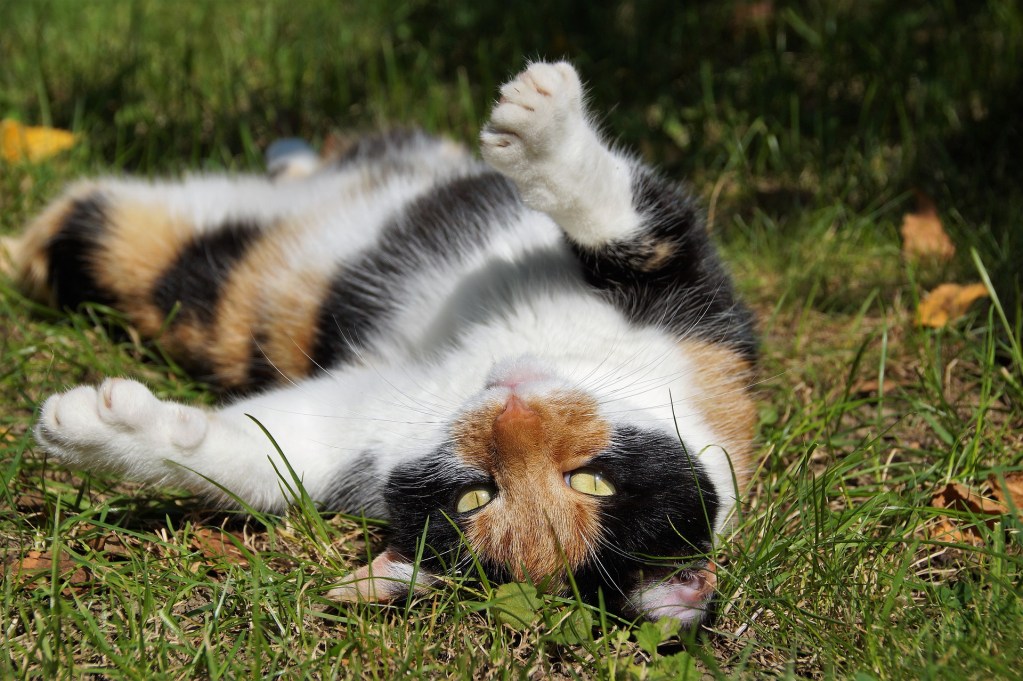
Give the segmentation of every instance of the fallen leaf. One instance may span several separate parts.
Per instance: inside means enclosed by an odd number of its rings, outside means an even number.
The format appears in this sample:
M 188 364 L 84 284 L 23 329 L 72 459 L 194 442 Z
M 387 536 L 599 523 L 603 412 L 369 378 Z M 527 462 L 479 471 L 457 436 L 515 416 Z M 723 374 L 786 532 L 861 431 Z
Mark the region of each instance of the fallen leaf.
M 123 538 L 114 533 L 99 535 L 88 543 L 93 550 L 103 554 L 105 559 L 116 558 L 127 558 L 131 556 L 133 552 L 130 547 L 125 544 Z
M 42 552 L 35 550 L 30 550 L 20 559 L 9 560 L 5 568 L 5 576 L 21 577 L 25 578 L 24 586 L 30 585 L 42 578 L 49 577 L 54 567 L 53 556 L 48 552 Z M 89 576 L 86 569 L 67 557 L 61 557 L 57 564 L 57 575 L 61 576 L 71 572 L 71 576 L 68 580 L 70 584 L 82 584 L 89 581 Z
M 865 395 L 878 394 L 882 384 L 876 379 L 864 379 L 856 383 L 852 386 L 851 393 L 858 395 Z M 886 376 L 883 384 L 886 392 L 902 387 L 903 381 L 895 378 Z
M 917 212 L 904 214 L 901 230 L 903 241 L 902 253 L 909 259 L 930 259 L 942 262 L 950 260 L 955 254 L 955 246 L 944 230 L 933 201 L 921 192 L 917 192 Z
M 195 529 L 192 536 L 192 546 L 203 554 L 206 558 L 215 559 L 225 559 L 229 562 L 238 565 L 247 566 L 249 562 L 242 550 L 227 538 L 228 533 L 218 529 L 200 527 Z
M 28 492 L 20 494 L 14 498 L 14 507 L 23 512 L 38 511 L 46 508 L 46 499 L 43 494 L 36 492 Z
M 500 585 L 494 592 L 495 599 L 492 608 L 496 620 L 500 623 L 509 625 L 520 630 L 529 628 L 539 617 L 539 609 L 542 603 L 535 587 L 527 583 L 517 583 L 513 582 Z
M 27 161 L 36 162 L 50 157 L 73 146 L 75 142 L 75 135 L 67 131 L 44 127 L 29 127 L 11 119 L 3 119 L 0 123 L 0 157 L 9 162 Z
M 946 508 L 951 510 L 966 511 L 980 515 L 1001 515 L 1007 513 L 1008 509 L 1005 505 L 995 500 L 988 499 L 973 491 L 961 484 L 955 483 L 949 483 L 944 488 L 934 495 L 932 502 L 936 508 Z
M 775 6 L 773 0 L 754 0 L 736 4 L 733 11 L 732 21 L 733 29 L 739 31 L 749 28 L 763 27 L 773 19 L 775 14 Z
M 918 305 L 916 319 L 917 325 L 934 328 L 941 328 L 964 316 L 970 305 L 978 299 L 989 296 L 986 287 L 979 283 L 964 286 L 947 283 L 940 285 L 925 295 Z
M 992 474 L 989 478 L 989 483 L 992 487 L 994 496 L 1004 505 L 1008 507 L 1010 498 L 1018 516 L 1023 520 L 1023 472 L 1013 472 L 1004 475 L 1001 480 Z
M 942 519 L 940 522 L 927 528 L 928 537 L 935 541 L 956 544 L 967 544 L 975 546 L 982 546 L 985 542 L 981 534 L 977 531 L 975 526 L 971 526 L 961 529 L 955 525 L 948 519 Z
M 958 483 L 949 483 L 934 495 L 931 503 L 934 508 L 971 513 L 978 516 L 987 516 L 986 524 L 992 528 L 999 517 L 1008 513 L 1008 508 L 999 501 L 988 499 Z M 927 533 L 932 540 L 953 543 L 965 543 L 978 546 L 985 543 L 984 537 L 975 524 L 964 522 L 957 518 L 943 518 L 936 524 L 927 528 Z

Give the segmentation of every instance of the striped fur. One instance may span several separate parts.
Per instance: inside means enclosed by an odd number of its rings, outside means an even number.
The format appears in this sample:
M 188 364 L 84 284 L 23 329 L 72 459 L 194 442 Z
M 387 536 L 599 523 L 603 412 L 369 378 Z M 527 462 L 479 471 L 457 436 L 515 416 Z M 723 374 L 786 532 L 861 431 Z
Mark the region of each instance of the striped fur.
M 240 398 L 213 412 L 159 400 L 136 382 L 118 379 L 57 394 L 45 404 L 36 433 L 42 447 L 71 466 L 119 472 L 136 480 L 176 485 L 228 501 L 212 480 L 255 507 L 278 511 L 288 502 L 276 477 L 285 462 L 249 418 L 252 414 L 273 433 L 310 496 L 328 508 L 390 517 L 393 535 L 387 551 L 332 592 L 339 598 L 390 598 L 432 583 L 430 575 L 480 564 L 494 579 L 529 579 L 560 590 L 572 579 L 587 597 L 603 597 L 624 612 L 699 621 L 714 591 L 711 552 L 749 475 L 754 412 L 747 388 L 756 358 L 752 316 L 736 299 L 691 197 L 638 162 L 605 146 L 587 120 L 577 73 L 568 65 L 539 63 L 506 84 L 481 140 L 485 164 L 452 143 L 411 131 L 366 138 L 316 169 L 306 153 L 291 167 L 275 158 L 273 176 L 197 176 L 163 183 L 113 178 L 74 185 L 9 246 L 17 279 L 27 293 L 62 308 L 96 301 L 122 310 L 141 334 L 159 342 L 200 376 Z M 610 483 L 610 494 L 577 491 L 573 477 L 594 472 Z M 409 566 L 425 533 L 422 573 Z

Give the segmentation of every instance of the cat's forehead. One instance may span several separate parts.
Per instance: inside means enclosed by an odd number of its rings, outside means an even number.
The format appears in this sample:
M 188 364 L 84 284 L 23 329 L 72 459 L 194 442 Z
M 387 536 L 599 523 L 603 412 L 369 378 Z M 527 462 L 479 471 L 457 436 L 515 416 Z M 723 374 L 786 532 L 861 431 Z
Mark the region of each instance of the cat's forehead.
M 558 390 L 546 394 L 518 396 L 506 395 L 497 396 L 462 414 L 453 425 L 454 454 L 466 465 L 493 474 L 502 471 L 511 473 L 522 472 L 540 466 L 551 466 L 566 471 L 577 468 L 610 445 L 613 427 L 611 423 L 599 413 L 599 405 L 594 398 L 580 391 Z

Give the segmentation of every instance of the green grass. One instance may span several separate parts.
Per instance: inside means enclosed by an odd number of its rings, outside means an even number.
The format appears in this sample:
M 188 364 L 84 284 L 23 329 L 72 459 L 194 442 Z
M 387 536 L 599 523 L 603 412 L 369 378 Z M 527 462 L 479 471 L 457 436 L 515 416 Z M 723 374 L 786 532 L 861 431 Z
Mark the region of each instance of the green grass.
M 765 344 L 760 384 L 760 468 L 735 530 L 720 551 L 722 616 L 701 639 L 619 622 L 567 600 L 467 583 L 391 608 L 330 609 L 321 594 L 379 541 L 381 529 L 352 518 L 320 516 L 305 506 L 280 519 L 219 512 L 175 493 L 64 471 L 42 458 L 30 435 L 34 412 L 50 392 L 110 375 L 141 376 L 161 397 L 211 404 L 209 391 L 177 370 L 155 347 L 109 331 L 118 324 L 99 310 L 68 317 L 34 306 L 0 280 L 0 552 L 0 677 L 214 678 L 287 677 L 681 678 L 688 671 L 724 678 L 1012 678 L 1018 675 L 1023 627 L 1023 537 L 1018 516 L 986 520 L 932 508 L 933 494 L 952 481 L 986 491 L 989 477 L 1023 469 L 1023 360 L 1019 352 L 1023 197 L 1018 116 L 1023 90 L 1023 10 L 1008 0 L 966 7 L 959 3 L 776 2 L 764 23 L 735 14 L 740 3 L 622 3 L 581 9 L 564 1 L 533 8 L 477 1 L 439 10 L 426 2 L 92 3 L 0 0 L 0 116 L 74 129 L 83 142 L 66 156 L 38 165 L 0 165 L 0 231 L 13 234 L 73 177 L 124 171 L 154 175 L 195 169 L 258 169 L 264 145 L 282 134 L 321 140 L 332 132 L 412 122 L 471 142 L 499 83 L 531 56 L 569 56 L 580 66 L 609 130 L 672 173 L 689 176 L 703 196 L 740 287 L 759 313 Z M 919 266 L 900 258 L 897 228 L 916 188 L 933 195 L 959 250 L 952 264 Z M 977 304 L 968 318 L 942 330 L 921 330 L 912 321 L 922 292 L 943 280 L 976 281 L 989 276 L 1002 305 Z M 977 544 L 937 542 L 932 529 L 948 517 Z

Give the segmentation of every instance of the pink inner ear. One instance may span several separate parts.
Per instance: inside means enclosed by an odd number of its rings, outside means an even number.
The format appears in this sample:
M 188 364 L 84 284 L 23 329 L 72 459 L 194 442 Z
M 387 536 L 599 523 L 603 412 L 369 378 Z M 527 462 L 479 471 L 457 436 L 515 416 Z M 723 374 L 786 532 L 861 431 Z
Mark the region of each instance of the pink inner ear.
M 642 614 L 652 620 L 668 617 L 680 620 L 684 624 L 696 624 L 702 619 L 714 594 L 716 583 L 716 564 L 708 562 L 706 568 L 681 572 L 665 579 L 648 581 L 633 593 L 632 601 Z
M 407 594 L 411 587 L 416 592 L 421 592 L 436 581 L 435 577 L 421 570 L 416 573 L 413 564 L 389 547 L 369 564 L 357 570 L 344 579 L 342 583 L 327 593 L 327 597 L 344 602 L 388 602 Z

